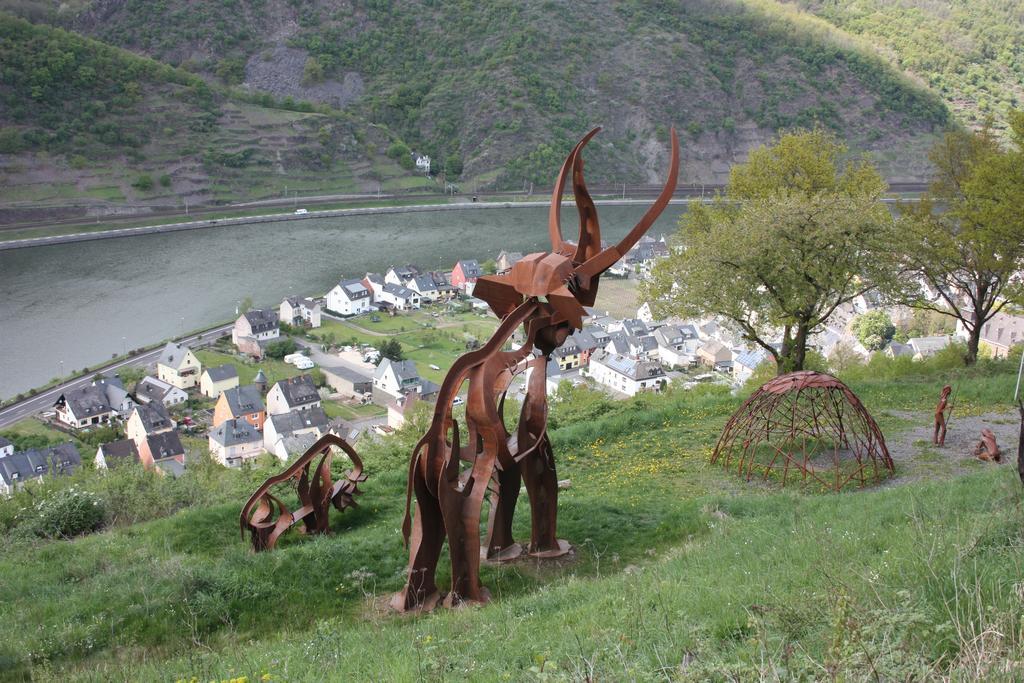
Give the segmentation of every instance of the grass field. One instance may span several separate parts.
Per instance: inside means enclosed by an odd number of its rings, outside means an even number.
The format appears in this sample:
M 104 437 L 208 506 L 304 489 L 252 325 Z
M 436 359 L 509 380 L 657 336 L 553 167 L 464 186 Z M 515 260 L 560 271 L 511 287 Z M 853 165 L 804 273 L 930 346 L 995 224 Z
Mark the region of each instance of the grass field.
M 918 680 L 952 672 L 966 679 L 1021 671 L 1023 605 L 1016 587 L 1024 581 L 1021 487 L 1011 466 L 987 466 L 937 473 L 914 484 L 823 495 L 746 482 L 706 461 L 721 427 L 741 399 L 719 388 L 705 387 L 619 402 L 585 392 L 553 408 L 551 431 L 561 477 L 573 482 L 559 497 L 559 532 L 577 548 L 571 561 L 546 565 L 529 562 L 483 568 L 483 580 L 495 597 L 486 607 L 402 619 L 388 613 L 383 602 L 402 585 L 406 556 L 398 533 L 412 430 L 361 450 L 370 475 L 359 508 L 333 517 L 334 535 L 313 539 L 291 534 L 277 551 L 253 556 L 236 531 L 239 504 L 261 472 L 225 472 L 203 467 L 174 482 L 148 482 L 154 502 L 183 500 L 176 514 L 69 541 L 37 541 L 9 531 L 0 555 L 0 617 L 7 626 L 0 662 L 10 676 L 94 680 L 207 680 L 246 676 L 251 680 L 415 680 L 749 680 L 753 679 Z M 1007 363 L 985 363 L 977 369 L 875 367 L 852 373 L 849 381 L 895 443 L 914 421 L 901 411 L 929 403 L 949 377 L 958 385 L 965 416 L 1009 408 L 1016 368 Z M 515 526 L 520 539 L 529 536 L 529 509 L 524 498 Z M 83 479 L 79 485 L 119 491 L 130 487 Z

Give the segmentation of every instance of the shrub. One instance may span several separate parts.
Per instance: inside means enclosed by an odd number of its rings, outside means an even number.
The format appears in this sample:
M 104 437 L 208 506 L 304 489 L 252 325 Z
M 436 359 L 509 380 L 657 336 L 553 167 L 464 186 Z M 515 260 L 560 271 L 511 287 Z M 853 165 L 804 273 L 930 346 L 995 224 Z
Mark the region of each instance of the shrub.
M 147 174 L 141 174 L 132 185 L 135 188 L 142 191 L 150 191 L 154 186 L 154 182 L 151 176 Z
M 66 490 L 54 492 L 51 496 L 38 501 L 33 507 L 30 524 L 37 535 L 49 538 L 69 538 L 100 529 L 105 516 L 105 507 L 101 499 L 93 493 L 72 487 Z
M 159 184 L 163 187 L 170 187 L 172 180 L 170 175 L 166 174 L 162 174 L 159 178 Z

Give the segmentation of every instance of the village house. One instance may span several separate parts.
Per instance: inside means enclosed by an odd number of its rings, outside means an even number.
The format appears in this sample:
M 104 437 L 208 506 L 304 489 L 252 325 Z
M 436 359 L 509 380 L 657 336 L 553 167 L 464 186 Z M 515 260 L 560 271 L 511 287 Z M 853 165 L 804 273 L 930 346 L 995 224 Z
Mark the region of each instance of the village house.
M 429 176 L 431 165 L 431 158 L 427 155 L 415 155 L 415 166 L 417 170 Z
M 581 351 L 572 336 L 569 336 L 562 345 L 553 350 L 551 354 L 551 358 L 562 372 L 578 368 L 582 365 L 581 358 Z
M 385 283 L 381 290 L 380 295 L 376 298 L 378 303 L 387 304 L 398 310 L 408 310 L 419 309 L 421 306 L 420 294 L 403 286 L 390 283 Z
M 667 379 L 661 365 L 655 361 L 643 361 L 616 354 L 611 354 L 603 351 L 594 353 L 591 357 L 587 374 L 599 383 L 617 392 L 631 396 L 644 391 L 657 391 Z
M 125 433 L 127 438 L 138 446 L 147 436 L 174 430 L 176 424 L 171 418 L 165 406 L 159 402 L 153 402 L 149 404 L 136 406 L 126 424 Z
M 684 368 L 694 366 L 697 362 L 695 355 L 699 343 L 695 338 L 691 337 L 678 326 L 672 325 L 666 325 L 655 330 L 653 337 L 657 344 L 657 355 L 662 364 L 668 367 Z
M 908 339 L 907 343 L 912 349 L 914 353 L 913 360 L 920 360 L 934 354 L 950 345 L 953 339 L 948 335 L 941 335 L 937 336 L 917 337 Z
M 99 469 L 111 469 L 129 463 L 138 461 L 138 452 L 135 443 L 129 439 L 123 439 L 100 445 L 97 450 L 94 460 L 94 466 Z
M 984 349 L 995 358 L 1007 358 L 1013 345 L 1024 343 L 1024 316 L 1011 315 L 999 312 L 983 325 L 980 340 L 980 348 Z
M 724 372 L 731 372 L 733 360 L 733 355 L 731 350 L 718 341 L 711 339 L 697 349 L 696 355 L 700 363 L 719 371 Z
M 256 430 L 262 430 L 266 417 L 266 411 L 260 389 L 253 385 L 247 385 L 223 391 L 215 405 L 211 426 L 216 427 L 229 420 L 238 419 L 248 421 Z
M 503 274 L 509 272 L 514 264 L 523 259 L 524 255 L 520 252 L 511 252 L 502 250 L 497 257 L 496 262 L 496 272 L 499 274 Z
M 620 321 L 614 321 L 609 323 L 606 330 L 610 333 L 618 331 L 624 331 L 627 335 L 639 337 L 652 333 L 645 322 L 636 318 L 632 319 L 627 318 Z
M 380 294 L 385 284 L 385 278 L 381 274 L 368 272 L 360 282 L 367 290 L 370 293 L 371 301 L 375 301 L 379 299 Z
M 191 350 L 186 346 L 170 342 L 165 345 L 157 362 L 157 378 L 184 391 L 198 386 L 201 369 L 201 363 Z
M 426 303 L 439 301 L 442 297 L 435 279 L 428 274 L 422 274 L 410 279 L 405 283 L 407 288 L 419 295 L 421 301 Z
M 118 376 L 97 379 L 92 382 L 93 386 L 102 389 L 106 397 L 107 402 L 115 414 L 122 419 L 127 418 L 133 409 L 136 403 L 132 397 L 124 388 L 123 382 Z
M 0 435 L 0 458 L 5 457 L 14 453 L 14 444 L 4 437 Z
M 477 279 L 483 274 L 479 264 L 476 260 L 460 260 L 456 264 L 452 271 L 451 282 L 452 286 L 461 290 L 470 295 Z
M 736 384 L 743 384 L 749 379 L 760 365 L 766 361 L 769 357 L 766 351 L 761 348 L 752 348 L 754 349 L 740 351 L 734 355 L 732 372 Z
M 883 352 L 887 357 L 895 359 L 895 358 L 904 356 L 913 358 L 915 352 L 913 348 L 907 344 L 891 341 Z
M 311 376 L 304 374 L 282 380 L 273 385 L 267 395 L 267 414 L 276 415 L 296 411 L 301 411 L 321 407 L 321 398 Z
M 0 495 L 9 496 L 22 487 L 29 481 L 41 479 L 47 476 L 61 476 L 70 474 L 81 465 L 81 456 L 73 443 L 69 442 L 41 449 L 31 449 L 15 452 L 0 458 Z
M 239 378 L 236 367 L 230 364 L 225 364 L 211 368 L 207 368 L 200 377 L 200 392 L 207 397 L 217 399 L 224 390 L 235 388 L 239 386 Z
M 345 316 L 353 316 L 369 312 L 373 297 L 370 289 L 360 279 L 348 279 L 340 282 L 329 291 L 326 298 L 326 306 L 329 311 Z
M 350 397 L 358 397 L 372 392 L 373 381 L 371 376 L 362 374 L 350 368 L 344 366 L 330 367 L 325 366 L 321 368 L 328 385 L 337 393 Z
M 158 402 L 167 407 L 184 403 L 188 398 L 185 391 L 152 376 L 146 376 L 136 384 L 135 393 L 138 403 L 143 404 Z
M 238 468 L 245 462 L 255 460 L 263 451 L 263 438 L 259 431 L 248 421 L 244 419 L 227 419 L 209 432 L 208 438 L 210 455 L 214 460 L 227 467 Z
M 409 264 L 404 266 L 392 266 L 385 272 L 384 279 L 385 284 L 390 283 L 402 286 L 406 286 L 407 282 L 422 274 L 420 269 L 416 265 Z
M 266 420 L 263 432 L 263 446 L 265 450 L 275 455 L 282 460 L 286 460 L 292 455 L 304 452 L 328 430 L 329 420 L 322 407 L 314 407 L 307 410 L 271 415 Z
M 93 385 L 89 385 L 69 390 L 59 396 L 53 406 L 57 417 L 59 421 L 73 428 L 81 428 L 89 426 L 109 423 L 115 412 L 108 399 L 105 387 Z
M 321 316 L 321 307 L 319 302 L 310 298 L 288 297 L 283 300 L 279 308 L 279 317 L 280 321 L 296 327 L 306 326 L 312 328 L 318 328 L 322 325 Z
M 391 401 L 411 393 L 416 393 L 420 399 L 425 399 L 436 394 L 438 389 L 437 385 L 420 377 L 414 362 L 409 360 L 399 361 L 384 358 L 376 369 L 373 380 L 373 396 L 376 403 L 386 406 Z
M 262 358 L 265 345 L 279 338 L 280 333 L 278 313 L 269 309 L 253 309 L 243 314 L 236 320 L 232 330 L 232 342 L 242 352 L 257 358 Z
M 177 431 L 172 430 L 146 436 L 144 440 L 136 444 L 139 460 L 146 469 L 155 471 L 177 477 L 184 473 L 185 451 Z
M 588 366 L 590 357 L 593 351 L 603 346 L 598 340 L 591 328 L 584 328 L 573 333 L 566 342 L 571 341 L 579 351 L 579 358 L 578 367 L 583 368 Z M 603 331 L 599 331 L 603 335 L 607 335 Z

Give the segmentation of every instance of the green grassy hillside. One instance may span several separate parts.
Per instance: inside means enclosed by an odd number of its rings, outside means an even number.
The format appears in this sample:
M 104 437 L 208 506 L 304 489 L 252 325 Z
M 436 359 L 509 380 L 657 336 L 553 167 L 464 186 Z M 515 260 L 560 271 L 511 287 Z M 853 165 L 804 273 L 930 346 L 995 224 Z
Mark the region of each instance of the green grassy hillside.
M 310 103 L 230 94 L 194 74 L 64 30 L 33 24 L 0 12 L 0 179 L 5 187 L 3 202 L 9 206 L 70 203 L 75 201 L 112 202 L 137 201 L 171 206 L 282 195 L 286 187 L 292 193 L 366 191 L 406 173 L 383 155 L 389 136 L 324 107 L 317 111 Z
M 1007 110 L 1019 106 L 1024 97 L 1024 8 L 1018 3 L 999 0 L 827 0 L 789 0 L 791 4 L 814 14 L 851 33 L 865 38 L 901 68 L 915 75 L 941 95 L 962 121 L 979 125 L 988 115 L 1004 126 Z
M 890 176 L 920 178 L 927 172 L 922 150 L 948 119 L 943 101 L 903 76 L 872 51 L 850 46 L 840 32 L 780 10 L 778 5 L 754 0 L 608 3 L 592 0 L 563 4 L 539 0 L 483 3 L 401 0 L 324 3 L 273 0 L 191 3 L 182 0 L 56 3 L 7 0 L 12 8 L 229 83 L 341 106 L 363 120 L 388 126 L 416 151 L 430 154 L 437 164 L 479 181 L 517 189 L 530 182 L 546 185 L 568 147 L 590 126 L 601 123 L 608 128 L 587 171 L 595 182 L 657 182 L 665 164 L 667 127 L 673 123 L 683 131 L 683 180 L 722 182 L 730 164 L 783 127 L 822 125 L 838 130 L 855 148 L 879 151 Z M 890 159 L 883 152 L 895 149 L 902 153 Z
M 951 435 L 983 419 L 1002 433 L 1015 430 L 1016 413 L 1003 413 L 1015 379 L 1014 364 L 984 362 L 973 370 L 957 370 L 942 359 L 927 367 L 879 360 L 870 367 L 850 370 L 848 380 L 881 424 L 899 465 L 894 480 L 874 490 L 829 494 L 745 481 L 706 462 L 713 440 L 740 399 L 712 388 L 615 402 L 585 391 L 555 406 L 552 426 L 560 476 L 573 482 L 559 497 L 559 530 L 576 545 L 575 559 L 559 564 L 486 567 L 482 576 L 496 598 L 490 606 L 407 618 L 393 616 L 384 608 L 388 595 L 401 586 L 406 556 L 400 538 L 406 457 L 416 435 L 412 429 L 383 445 L 359 446 L 371 474 L 359 509 L 334 517 L 334 535 L 313 540 L 292 534 L 277 551 L 253 556 L 237 531 L 238 506 L 266 471 L 228 471 L 198 464 L 177 481 L 126 470 L 103 477 L 86 474 L 0 505 L 0 615 L 8 634 L 0 645 L 0 676 L 95 680 L 256 679 L 277 680 L 581 680 L 747 680 L 760 677 L 913 680 L 948 674 L 971 679 L 1018 671 L 1024 654 L 1021 644 L 1021 488 L 1011 465 L 986 465 L 951 447 L 940 453 L 912 437 L 929 420 L 927 406 L 947 380 L 959 387 Z M 32 534 L 35 504 L 73 486 L 96 493 L 107 510 L 109 530 L 68 541 L 36 539 Z M 516 533 L 528 536 L 528 510 L 524 500 Z

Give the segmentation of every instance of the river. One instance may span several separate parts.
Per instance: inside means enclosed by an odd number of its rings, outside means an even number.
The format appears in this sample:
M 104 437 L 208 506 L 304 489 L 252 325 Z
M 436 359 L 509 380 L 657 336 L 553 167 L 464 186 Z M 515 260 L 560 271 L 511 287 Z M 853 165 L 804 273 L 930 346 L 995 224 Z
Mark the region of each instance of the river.
M 233 318 L 237 303 L 249 296 L 257 306 L 277 306 L 285 296 L 323 294 L 339 279 L 386 269 L 389 265 L 411 263 L 427 269 L 450 269 L 459 258 L 492 259 L 503 249 L 527 252 L 548 250 L 546 208 L 512 208 L 358 216 L 257 224 L 0 251 L 0 400 L 44 384 L 60 373 L 98 364 L 124 351 Z M 605 239 L 620 239 L 645 210 L 645 206 L 606 206 L 598 208 Z M 682 207 L 670 206 L 648 234 L 673 233 Z M 576 211 L 570 204 L 563 207 L 563 230 L 567 238 L 576 239 Z

